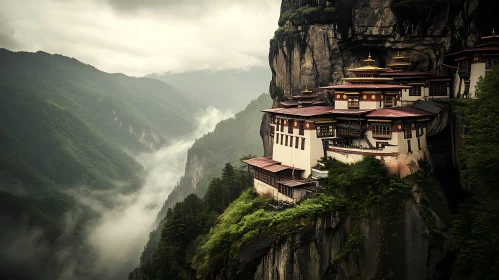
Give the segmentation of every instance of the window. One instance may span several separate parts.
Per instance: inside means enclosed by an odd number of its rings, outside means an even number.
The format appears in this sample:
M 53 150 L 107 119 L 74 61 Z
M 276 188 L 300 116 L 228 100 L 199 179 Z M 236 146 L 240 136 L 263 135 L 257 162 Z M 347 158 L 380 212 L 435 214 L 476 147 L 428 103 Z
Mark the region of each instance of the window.
M 275 136 L 276 142 L 274 143 L 279 144 L 279 134 L 276 134 L 276 138 Z
M 284 143 L 283 139 L 284 135 L 283 134 L 279 135 L 281 136 L 280 140 L 280 144 L 283 145 Z
M 495 65 L 499 63 L 499 57 L 490 57 L 492 58 L 487 58 L 486 61 L 486 69 L 490 69 Z
M 336 126 L 336 134 L 340 137 L 362 137 L 363 135 L 363 129 L 364 125 L 363 124 L 362 126 L 360 122 L 353 121 L 350 121 L 346 122 L 339 122 Z
M 421 86 L 417 85 L 419 86 L 413 86 L 413 87 L 409 89 L 409 96 L 421 96 Z
M 301 138 L 297 137 L 296 136 L 295 148 L 298 149 L 299 143 L 299 139 Z
M 420 124 L 420 123 L 416 125 L 416 137 L 420 137 L 424 135 L 424 124 Z
M 431 82 L 429 88 L 429 95 L 432 96 L 447 96 L 447 83 L 445 82 Z
M 288 135 L 286 135 L 285 140 L 285 146 L 288 146 Z
M 293 134 L 293 126 L 294 120 L 288 120 L 288 132 L 289 134 Z
M 409 139 L 407 140 L 408 148 L 408 153 L 411 153 L 412 152 L 411 145 L 411 140 Z
M 385 98 L 385 107 L 389 107 L 396 106 L 396 101 L 395 96 L 391 95 L 386 95 Z
M 316 126 L 317 137 L 319 138 L 326 137 L 334 137 L 334 130 L 333 125 L 320 125 Z
M 372 129 L 373 137 L 376 138 L 391 138 L 391 133 L 392 135 L 391 128 L 391 124 L 383 124 L 375 123 L 372 125 Z
M 349 96 L 348 99 L 348 108 L 351 109 L 358 109 L 359 107 L 359 97 L 357 96 Z
M 405 124 L 404 127 L 404 138 L 407 139 L 412 138 L 412 124 Z
M 418 138 L 417 137 L 418 149 L 419 150 L 421 150 L 421 145 L 420 140 L 422 139 Z
M 276 131 L 279 131 L 280 129 L 280 121 L 278 118 L 276 121 Z
M 284 119 L 279 120 L 281 121 L 281 125 L 280 130 L 282 133 L 284 130 Z M 282 144 L 282 141 L 281 142 Z
M 290 147 L 293 147 L 293 138 L 295 137 L 291 136 L 290 137 Z
M 299 135 L 304 135 L 304 130 L 305 122 L 303 121 L 299 121 Z
M 466 60 L 463 60 L 458 63 L 458 72 L 463 73 L 470 73 L 471 71 L 471 65 L 470 61 Z
M 301 146 L 301 150 L 305 150 L 305 138 L 302 138 Z

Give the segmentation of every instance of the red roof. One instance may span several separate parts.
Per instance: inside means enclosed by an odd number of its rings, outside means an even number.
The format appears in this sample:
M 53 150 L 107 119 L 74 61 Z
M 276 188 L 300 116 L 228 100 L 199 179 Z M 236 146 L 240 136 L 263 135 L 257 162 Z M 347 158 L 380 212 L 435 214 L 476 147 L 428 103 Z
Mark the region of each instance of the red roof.
M 284 101 L 280 102 L 281 105 L 286 106 L 298 106 L 298 101 L 294 100 L 289 100 L 291 101 Z M 301 101 L 302 104 L 309 104 L 313 105 L 324 104 L 324 101 L 313 100 L 311 101 Z
M 418 117 L 432 116 L 436 114 L 425 111 L 417 109 L 410 107 L 392 107 L 390 108 L 384 108 L 373 111 L 366 115 L 366 117 L 371 118 L 397 118 Z
M 412 87 L 408 86 L 399 85 L 387 84 L 347 84 L 345 85 L 339 85 L 322 87 L 320 88 L 327 89 L 332 89 L 336 90 L 347 89 L 409 89 Z
M 272 158 L 270 157 L 259 157 L 261 158 L 256 158 L 245 160 L 242 161 L 250 165 L 261 168 L 272 165 L 279 164 L 280 164 L 280 162 L 272 160 Z
M 331 106 L 309 106 L 311 107 L 293 108 L 278 108 L 272 109 L 262 110 L 263 112 L 279 114 L 287 115 L 291 115 L 305 117 L 334 114 L 340 114 L 359 115 L 370 111 L 372 110 L 355 110 L 351 109 L 345 110 L 339 109 L 335 109 Z
M 278 164 L 274 165 L 273 165 L 262 168 L 264 169 L 274 173 L 289 169 L 293 169 L 293 168 L 294 167 Z M 303 171 L 303 169 L 295 168 L 294 168 L 297 171 Z
M 304 186 L 307 185 L 314 183 L 314 181 L 308 180 L 288 180 L 284 181 L 278 181 L 277 183 L 281 184 L 285 186 L 291 187 L 291 188 Z
M 499 46 L 495 47 L 484 47 L 472 48 L 459 51 L 446 55 L 447 56 L 454 56 L 460 54 L 472 53 L 477 52 L 499 52 Z
M 450 78 L 431 78 L 433 79 L 429 79 L 427 80 L 431 82 L 434 81 L 449 81 L 452 79 Z
M 294 95 L 290 97 L 295 98 L 299 99 L 302 98 L 308 99 L 315 98 L 318 96 L 316 95 Z
M 390 77 L 395 76 L 432 76 L 433 74 L 433 73 L 417 71 L 399 71 L 393 70 L 395 71 L 388 71 L 384 73 L 380 74 L 380 76 L 386 76 Z
M 280 162 L 272 160 L 271 157 L 262 157 L 258 158 L 255 158 L 247 160 L 242 161 L 252 166 L 266 170 L 274 173 L 279 172 L 284 170 L 293 169 L 297 171 L 303 171 L 303 169 L 298 168 L 285 165 L 281 165 Z

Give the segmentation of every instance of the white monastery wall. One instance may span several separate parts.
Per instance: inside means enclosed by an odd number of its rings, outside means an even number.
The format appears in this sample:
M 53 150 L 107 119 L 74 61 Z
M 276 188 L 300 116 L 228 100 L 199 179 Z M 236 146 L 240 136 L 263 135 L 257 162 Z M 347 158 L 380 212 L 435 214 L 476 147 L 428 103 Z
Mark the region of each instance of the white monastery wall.
M 277 201 L 282 200 L 292 203 L 295 203 L 294 199 L 284 195 L 278 192 L 278 189 L 274 188 L 274 187 L 263 182 L 257 179 L 254 179 L 254 188 L 255 190 L 260 196 L 264 196 L 269 197 Z
M 475 97 L 475 88 L 478 81 L 480 77 L 485 75 L 486 69 L 486 65 L 483 61 L 479 63 L 474 63 L 471 65 L 470 82 L 470 87 L 469 91 L 470 93 L 470 97 L 473 98 Z

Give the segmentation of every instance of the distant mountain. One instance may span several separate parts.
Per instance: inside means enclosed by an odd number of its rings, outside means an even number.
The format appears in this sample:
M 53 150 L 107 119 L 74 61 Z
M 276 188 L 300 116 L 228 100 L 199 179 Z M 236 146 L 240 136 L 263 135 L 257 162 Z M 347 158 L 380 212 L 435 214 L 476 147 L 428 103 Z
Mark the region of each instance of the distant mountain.
M 165 141 L 189 132 L 194 129 L 195 125 L 192 116 L 200 105 L 191 99 L 184 98 L 182 93 L 173 87 L 155 79 L 129 77 L 122 74 L 111 74 L 103 72 L 89 65 L 84 64 L 75 59 L 59 55 L 53 55 L 42 52 L 33 53 L 21 52 L 13 52 L 0 48 L 0 98 L 4 98 L 7 92 L 17 95 L 23 93 L 29 106 L 30 95 L 45 99 L 59 107 L 67 109 L 73 115 L 81 119 L 93 129 L 101 133 L 109 141 L 121 147 L 134 151 L 155 149 L 160 147 Z
M 16 52 L 0 49 L 0 230 L 0 278 L 13 279 L 106 279 L 101 275 L 97 275 L 93 268 L 97 259 L 86 242 L 88 225 L 96 221 L 99 214 L 67 193 L 83 186 L 99 191 L 101 201 L 95 203 L 110 206 L 112 196 L 121 195 L 135 190 L 142 184 L 142 166 L 131 156 L 139 152 L 155 150 L 168 141 L 191 133 L 196 127 L 194 113 L 202 106 L 191 98 L 185 98 L 180 91 L 165 83 L 154 79 L 129 77 L 122 74 L 109 74 L 71 58 L 39 52 L 35 53 Z
M 185 94 L 193 97 L 201 103 L 219 108 L 230 108 L 236 111 L 242 110 L 251 100 L 257 97 L 262 93 L 268 92 L 268 87 L 271 77 L 271 73 L 268 67 L 254 67 L 247 70 L 207 70 L 178 73 L 150 74 L 147 77 L 158 79 L 168 83 L 185 92 Z

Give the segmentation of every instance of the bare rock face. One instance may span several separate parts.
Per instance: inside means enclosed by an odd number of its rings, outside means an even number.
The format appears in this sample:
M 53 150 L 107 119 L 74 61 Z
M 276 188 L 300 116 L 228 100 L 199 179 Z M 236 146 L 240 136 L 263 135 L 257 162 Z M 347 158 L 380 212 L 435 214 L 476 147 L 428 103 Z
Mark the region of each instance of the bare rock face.
M 451 49 L 473 44 L 478 38 L 481 33 L 473 28 L 473 20 L 467 16 L 474 13 L 478 6 L 475 0 L 473 5 L 466 3 L 461 10 L 456 11 L 442 7 L 438 10 L 431 11 L 417 21 L 412 20 L 397 14 L 392 8 L 392 0 L 358 0 L 354 1 L 336 1 L 340 2 L 352 2 L 353 6 L 344 5 L 340 7 L 338 13 L 350 15 L 350 20 L 344 20 L 345 24 L 337 23 L 318 25 L 297 26 L 289 25 L 298 30 L 293 34 L 281 41 L 276 41 L 271 46 L 269 57 L 270 64 L 273 74 L 271 84 L 284 91 L 284 96 L 289 97 L 291 93 L 302 89 L 306 86 L 313 88 L 334 84 L 340 82 L 342 78 L 349 75 L 347 69 L 360 66 L 370 51 L 379 66 L 383 67 L 399 51 L 413 62 L 416 69 L 446 73 L 449 69 L 440 67 L 438 63 L 444 61 L 444 55 Z M 289 9 L 307 1 L 283 0 L 281 11 Z
M 313 280 L 328 279 L 367 279 L 439 279 L 439 272 L 436 268 L 438 264 L 446 254 L 446 245 L 438 247 L 427 237 L 429 230 L 421 214 L 421 206 L 414 200 L 408 200 L 400 206 L 398 211 L 389 216 L 384 217 L 368 218 L 355 222 L 349 217 L 343 218 L 333 215 L 318 219 L 300 232 L 289 237 L 283 241 L 272 243 L 257 265 L 253 279 L 258 280 L 274 279 L 278 280 L 305 279 Z M 348 248 L 348 241 L 353 231 L 356 222 L 360 230 L 360 244 L 358 252 Z M 437 214 L 431 211 L 437 224 L 441 222 Z

